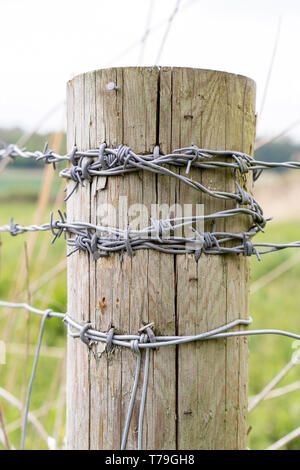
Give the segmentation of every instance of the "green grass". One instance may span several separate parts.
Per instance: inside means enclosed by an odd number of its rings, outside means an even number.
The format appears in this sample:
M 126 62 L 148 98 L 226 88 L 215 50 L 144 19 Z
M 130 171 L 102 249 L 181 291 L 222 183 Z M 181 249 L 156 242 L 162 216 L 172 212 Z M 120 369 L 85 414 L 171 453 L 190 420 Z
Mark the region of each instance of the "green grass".
M 3 233 L 1 238 L 0 287 L 0 298 L 6 300 L 15 300 L 10 297 L 18 269 L 20 259 L 24 256 L 24 242 L 28 239 L 28 235 L 13 237 L 8 233 Z M 31 410 L 36 410 L 48 403 L 54 403 L 63 384 L 61 378 L 53 389 L 58 372 L 62 365 L 62 359 L 41 357 L 31 399 Z M 29 270 L 30 285 L 41 276 L 56 266 L 65 255 L 65 240 L 59 239 L 54 245 L 50 245 L 51 235 L 47 232 L 39 234 L 36 247 L 32 256 Z M 32 295 L 32 303 L 41 309 L 50 308 L 60 311 L 66 311 L 66 273 L 62 272 L 40 288 L 37 292 Z M 24 379 L 24 356 L 7 352 L 6 365 L 0 365 L 0 386 L 10 391 L 16 398 L 21 399 Z M 0 319 L 0 338 L 10 343 L 26 343 L 26 314 L 21 310 L 6 311 L 2 309 Z M 13 214 L 16 221 L 21 224 L 32 224 L 36 202 L 25 202 L 1 204 L 0 217 L 0 225 L 7 224 Z M 66 343 L 66 334 L 64 325 L 56 319 L 50 319 L 44 333 L 43 345 L 64 348 Z M 47 444 L 37 437 L 36 430 L 29 424 L 26 448 L 36 448 L 47 449 Z M 54 407 L 44 416 L 39 418 L 49 435 L 52 433 L 54 424 L 58 416 L 59 411 Z M 36 346 L 41 318 L 31 314 L 30 323 L 30 344 Z M 20 413 L 12 406 L 8 405 L 1 399 L 4 409 L 6 422 L 11 423 L 20 417 Z M 21 433 L 19 428 L 10 434 L 11 442 L 18 448 L 20 444 Z M 48 251 L 40 271 L 36 273 L 36 263 L 45 247 Z M 4 332 L 10 318 L 12 319 L 10 334 L 5 337 Z M 30 356 L 28 369 L 30 372 L 33 362 L 33 356 Z M 60 431 L 60 438 L 59 445 L 62 445 L 63 427 Z M 19 300 L 27 300 L 26 290 Z M 46 210 L 46 223 L 50 209 L 49 206 Z M 26 277 L 25 271 L 21 276 Z
M 287 272 L 251 296 L 251 314 L 254 320 L 253 328 L 276 328 L 299 332 L 300 328 L 299 302 L 300 298 L 300 262 Z M 249 425 L 253 428 L 249 434 L 249 446 L 253 449 L 263 449 L 298 426 L 300 422 L 300 391 L 295 391 L 283 397 L 264 401 L 249 415 Z M 250 375 L 249 396 L 258 393 L 280 370 L 290 359 L 293 352 L 291 339 L 277 336 L 257 336 L 250 339 Z M 62 359 L 42 357 L 40 361 L 32 395 L 31 410 L 35 410 L 48 403 L 54 403 L 62 386 L 63 370 L 61 376 L 57 376 L 57 372 L 62 366 Z M 10 296 L 20 259 L 24 254 L 24 241 L 28 240 L 28 235 L 12 237 L 8 234 L 1 234 L 0 299 L 13 300 Z M 26 186 L 33 196 L 32 203 L 25 199 L 8 203 L 0 202 L 0 225 L 7 223 L 13 214 L 17 223 L 28 224 L 32 222 L 36 203 L 36 195 L 40 185 L 40 177 L 31 174 L 22 190 Z M 39 307 L 66 311 L 66 276 L 64 272 L 39 289 L 32 297 L 32 302 Z M 62 238 L 50 246 L 40 273 L 36 274 L 36 263 L 44 247 L 45 239 L 49 244 L 52 236 L 48 233 L 41 233 L 38 237 L 37 246 L 31 259 L 30 272 L 30 284 L 54 267 L 65 255 L 65 242 Z M 20 400 L 22 394 L 22 387 L 24 372 L 24 359 L 23 355 L 7 354 L 7 365 L 0 367 L 0 386 L 7 388 Z M 258 236 L 260 240 L 271 240 L 277 242 L 296 240 L 300 238 L 300 221 L 279 224 L 275 222 L 270 222 L 266 233 Z M 252 269 L 251 281 L 255 281 L 296 253 L 298 250 L 286 250 L 265 255 L 260 263 L 254 257 L 251 261 Z M 26 343 L 26 317 L 23 312 L 15 311 L 5 316 L 2 309 L 0 317 L 0 325 L 1 339 L 8 319 L 12 318 L 12 328 L 8 341 L 16 343 Z M 48 346 L 65 347 L 65 328 L 60 321 L 52 319 L 47 326 L 43 344 Z M 60 413 L 54 406 L 48 413 L 39 418 L 46 430 L 51 435 Z M 36 431 L 29 425 L 26 447 L 46 449 L 46 444 L 38 438 Z M 5 195 L 9 191 L 13 192 L 19 188 L 14 175 L 8 172 L 4 190 L 0 178 L 0 195 Z M 4 409 L 6 422 L 10 423 L 19 418 L 21 413 L 1 399 Z M 40 320 L 32 314 L 30 322 L 30 343 L 36 345 Z M 287 384 L 300 379 L 300 368 L 298 364 L 279 385 Z M 20 441 L 20 428 L 10 434 L 11 442 L 18 448 Z M 288 444 L 287 449 L 300 449 L 300 438 Z M 64 419 L 59 435 L 61 446 L 64 434 Z M 29 371 L 34 357 L 30 356 Z M 45 212 L 49 215 L 50 207 Z
M 254 320 L 253 329 L 268 328 L 285 329 L 296 333 L 300 333 L 300 316 L 299 311 L 300 289 L 299 283 L 300 275 L 300 262 L 291 269 L 255 293 L 251 297 L 251 314 Z M 252 429 L 249 435 L 249 447 L 255 449 L 263 449 L 300 425 L 300 391 L 298 390 L 281 397 L 263 401 L 249 415 L 249 425 Z M 263 388 L 284 366 L 291 358 L 293 341 L 287 338 L 276 336 L 257 336 L 250 339 L 250 371 L 249 396 L 260 392 Z M 295 241 L 300 238 L 300 221 L 278 224 L 270 222 L 266 234 L 261 234 L 256 240 L 271 240 L 278 243 Z M 298 252 L 295 248 L 265 255 L 260 263 L 254 257 L 251 262 L 251 280 L 255 281 Z M 278 386 L 282 386 L 300 379 L 300 368 L 298 364 L 288 374 Z M 289 443 L 287 449 L 300 449 L 300 438 Z
M 9 203 L 12 201 L 36 201 L 40 188 L 41 184 L 42 170 L 33 168 L 29 170 L 22 168 L 15 168 L 11 163 L 5 170 L 4 172 L 0 173 L 0 198 L 1 210 L 4 203 Z M 60 181 L 56 174 L 54 183 L 51 189 L 51 198 L 54 198 L 57 193 L 59 187 Z

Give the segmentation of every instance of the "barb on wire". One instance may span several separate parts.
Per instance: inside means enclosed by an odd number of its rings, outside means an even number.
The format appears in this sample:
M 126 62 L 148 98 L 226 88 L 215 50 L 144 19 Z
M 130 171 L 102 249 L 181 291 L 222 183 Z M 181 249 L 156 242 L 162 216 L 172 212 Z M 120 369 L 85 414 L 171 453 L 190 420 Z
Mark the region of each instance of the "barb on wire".
M 187 177 L 191 167 L 202 169 L 224 169 L 229 168 L 243 175 L 252 170 L 255 181 L 263 170 L 278 168 L 300 169 L 299 161 L 277 162 L 267 162 L 255 160 L 245 153 L 232 150 L 221 150 L 202 149 L 193 144 L 188 147 L 174 150 L 171 154 L 164 155 L 160 154 L 159 147 L 155 147 L 152 153 L 144 155 L 137 154 L 125 145 L 119 145 L 116 149 L 108 148 L 104 142 L 99 148 L 80 152 L 75 145 L 71 153 L 60 155 L 49 149 L 47 143 L 42 151 L 30 152 L 12 144 L 0 149 L 0 160 L 9 157 L 42 160 L 47 164 L 55 164 L 63 161 L 70 162 L 72 166 L 61 171 L 60 176 L 74 181 L 75 185 L 67 200 L 79 185 L 84 186 L 84 180 L 91 181 L 94 176 L 114 176 L 144 170 L 160 174 L 168 175 L 178 179 L 193 188 L 203 192 L 212 197 L 235 200 L 237 204 L 248 205 L 258 213 L 263 214 L 260 206 L 251 195 L 237 186 L 237 193 L 231 193 L 220 191 L 211 191 L 199 182 Z M 167 166 L 186 167 L 186 175 L 176 173 Z M 216 161 L 215 157 L 222 159 Z M 228 161 L 229 157 L 233 161 Z
M 65 102 L 60 102 L 52 108 L 44 115 L 42 117 L 37 123 L 33 131 L 23 133 L 15 145 L 18 148 L 22 148 L 33 135 L 38 131 L 42 124 L 46 122 L 49 118 L 52 115 L 60 108 L 65 105 Z M 5 155 L 5 149 L 7 149 L 11 146 L 0 140 L 0 174 L 5 168 L 10 160 L 14 160 L 15 156 L 9 154 Z M 2 157 L 1 155 L 2 152 Z
M 260 255 L 289 248 L 300 248 L 300 241 L 288 243 L 274 243 L 252 242 L 251 239 L 261 227 L 252 226 L 248 232 L 235 233 L 227 232 L 198 232 L 192 228 L 192 224 L 201 220 L 214 220 L 221 218 L 233 217 L 240 214 L 249 215 L 249 210 L 240 208 L 222 211 L 213 214 L 160 220 L 152 220 L 152 225 L 140 230 L 124 230 L 113 227 L 97 225 L 81 221 L 67 222 L 60 211 L 60 220 L 54 220 L 51 213 L 50 222 L 40 225 L 23 226 L 11 221 L 9 225 L 0 226 L 0 232 L 9 232 L 14 236 L 27 232 L 38 231 L 47 231 L 51 230 L 54 235 L 53 242 L 62 234 L 70 233 L 76 236 L 68 239 L 67 244 L 75 249 L 67 255 L 69 256 L 79 250 L 88 252 L 94 259 L 114 253 L 119 253 L 122 257 L 125 252 L 132 256 L 135 251 L 143 249 L 153 249 L 164 253 L 175 254 L 184 254 L 189 253 L 194 254 L 197 262 L 201 253 L 216 255 L 233 253 L 245 256 L 256 255 L 260 261 Z M 186 226 L 190 226 L 195 235 L 191 237 L 178 236 L 176 232 Z M 223 246 L 230 241 L 240 242 L 235 246 Z
M 113 176 L 143 170 L 159 174 L 171 176 L 193 188 L 215 198 L 235 201 L 237 205 L 249 206 L 258 218 L 262 217 L 263 212 L 260 206 L 253 196 L 240 187 L 236 181 L 237 192 L 235 193 L 210 189 L 187 176 L 191 167 L 206 169 L 222 169 L 231 168 L 235 172 L 239 171 L 242 175 L 252 170 L 255 181 L 264 169 L 279 168 L 300 169 L 300 162 L 269 162 L 257 161 L 247 154 L 231 150 L 217 151 L 219 150 L 200 149 L 196 145 L 174 150 L 171 154 L 161 155 L 158 146 L 155 147 L 152 154 L 140 155 L 135 153 L 127 146 L 121 145 L 114 149 L 109 149 L 104 142 L 98 149 L 92 149 L 85 151 L 79 151 L 76 146 L 69 154 L 60 155 L 48 149 L 47 143 L 42 151 L 29 152 L 14 145 L 10 145 L 0 150 L 0 160 L 9 157 L 33 158 L 37 160 L 42 160 L 47 164 L 51 164 L 55 167 L 56 162 L 68 161 L 72 164 L 71 168 L 66 168 L 59 173 L 61 177 L 73 180 L 75 184 L 71 193 L 67 195 L 66 200 L 70 197 L 79 185 L 84 186 L 84 180 L 91 181 L 94 176 Z M 171 170 L 168 166 L 186 167 L 186 175 L 180 174 Z M 226 161 L 215 161 L 212 157 L 226 158 Z M 228 158 L 232 159 L 231 163 Z
M 112 227 L 97 225 L 85 222 L 67 222 L 64 215 L 59 211 L 60 220 L 53 220 L 53 214 L 50 215 L 50 222 L 42 225 L 21 226 L 11 220 L 9 225 L 0 226 L 0 232 L 9 232 L 13 236 L 30 231 L 51 231 L 54 235 L 52 243 L 63 234 L 70 233 L 76 237 L 69 237 L 67 241 L 68 246 L 75 248 L 67 256 L 71 255 L 79 250 L 88 252 L 94 260 L 112 253 L 119 253 L 122 259 L 125 252 L 132 257 L 135 251 L 143 249 L 151 249 L 170 254 L 181 254 L 190 253 L 194 255 L 197 262 L 202 253 L 214 255 L 218 254 L 235 253 L 250 257 L 253 253 L 260 259 L 259 253 L 256 246 L 251 240 L 260 228 L 254 226 L 247 232 L 236 233 L 215 231 L 211 232 L 198 232 L 193 228 L 193 224 L 200 221 L 209 220 L 214 221 L 218 218 L 233 217 L 241 213 L 250 214 L 248 209 L 232 209 L 218 212 L 214 214 L 158 220 L 151 219 L 151 225 L 143 229 L 138 230 L 130 229 L 124 230 Z M 180 233 L 188 227 L 193 236 L 187 236 Z M 230 247 L 224 245 L 230 241 L 235 241 L 238 245 Z M 274 249 L 275 245 L 270 245 L 269 250 Z
M 235 201 L 237 208 L 241 205 L 250 206 L 254 222 L 263 221 L 263 211 L 253 196 L 240 187 L 236 181 L 237 193 L 211 190 L 200 183 L 186 176 L 175 172 L 164 165 L 186 166 L 186 174 L 188 174 L 192 165 L 199 168 L 222 167 L 230 167 L 244 174 L 248 171 L 248 165 L 251 161 L 252 157 L 239 152 L 206 150 L 200 149 L 193 144 L 189 147 L 175 150 L 171 155 L 160 155 L 159 146 L 155 147 L 152 154 L 144 155 L 135 154 L 128 146 L 121 145 L 116 149 L 108 149 L 104 142 L 99 149 L 90 150 L 80 153 L 75 146 L 70 154 L 61 156 L 48 149 L 48 144 L 45 145 L 43 152 L 29 152 L 20 149 L 15 146 L 9 146 L 0 152 L 0 159 L 8 156 L 41 159 L 55 167 L 55 163 L 62 161 L 68 161 L 72 162 L 72 167 L 61 171 L 60 176 L 74 180 L 75 184 L 72 191 L 64 200 L 68 200 L 79 185 L 84 186 L 83 180 L 91 181 L 93 176 L 109 176 L 144 170 L 159 174 L 168 175 L 178 179 L 189 186 L 210 196 L 219 199 Z M 217 162 L 210 162 L 204 161 L 215 156 L 226 157 L 231 156 L 235 163 Z M 96 161 L 92 160 L 96 157 Z
M 9 232 L 14 236 L 27 232 L 38 231 L 51 231 L 54 235 L 52 242 L 67 232 L 76 236 L 68 238 L 67 245 L 74 248 L 68 255 L 69 256 L 79 250 L 88 252 L 94 260 L 112 253 L 119 253 L 122 259 L 125 252 L 132 257 L 134 252 L 143 249 L 151 249 L 170 254 L 194 254 L 197 262 L 201 254 L 218 255 L 232 253 L 245 256 L 255 255 L 260 261 L 260 255 L 289 248 L 300 248 L 300 241 L 288 243 L 271 243 L 255 242 L 251 240 L 262 227 L 258 224 L 249 228 L 248 232 L 235 233 L 227 232 L 197 232 L 192 225 L 201 220 L 210 220 L 214 221 L 219 218 L 233 217 L 240 214 L 252 215 L 248 209 L 239 208 L 230 210 L 221 211 L 214 214 L 158 220 L 153 220 L 151 225 L 139 230 L 130 229 L 124 230 L 114 227 L 98 225 L 79 221 L 67 222 L 64 215 L 59 211 L 60 220 L 54 220 L 51 212 L 50 223 L 39 225 L 23 226 L 12 221 L 8 225 L 0 226 L 0 232 Z M 188 225 L 195 234 L 189 237 L 179 235 L 177 231 Z M 229 241 L 237 241 L 236 246 L 225 246 Z M 265 225 L 267 220 L 263 219 Z

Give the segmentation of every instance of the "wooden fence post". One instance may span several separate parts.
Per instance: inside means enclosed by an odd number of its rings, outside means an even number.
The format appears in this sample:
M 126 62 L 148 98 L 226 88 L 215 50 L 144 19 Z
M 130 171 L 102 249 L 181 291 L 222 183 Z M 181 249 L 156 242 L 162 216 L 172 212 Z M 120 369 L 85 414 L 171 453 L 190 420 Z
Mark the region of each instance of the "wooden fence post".
M 68 82 L 68 150 L 76 144 L 80 150 L 97 147 L 104 141 L 110 146 L 125 144 L 138 153 L 149 153 L 158 142 L 163 154 L 194 143 L 203 148 L 240 150 L 252 155 L 255 133 L 255 83 L 243 76 L 202 69 L 142 67 L 138 68 L 115 68 L 85 73 Z M 93 262 L 86 252 L 78 252 L 70 257 L 68 263 L 68 313 L 78 321 L 91 322 L 101 331 L 108 331 L 112 324 L 118 332 L 136 334 L 144 322 L 155 322 L 155 333 L 167 335 L 185 335 L 203 332 L 238 318 L 248 318 L 249 258 L 233 255 L 202 255 L 197 263 L 192 255 L 172 255 L 140 249 L 131 259 L 126 253 L 122 264 L 118 253 Z M 150 369 L 144 422 L 143 449 L 246 449 L 248 349 L 247 338 L 229 338 L 163 348 L 150 353 Z M 116 347 L 111 355 L 107 355 L 102 344 L 94 345 L 90 351 L 80 340 L 68 339 L 67 417 L 67 447 L 71 449 L 119 449 L 135 372 L 136 356 L 131 350 Z M 94 178 L 92 183 L 77 189 L 67 204 L 67 219 L 100 222 L 104 205 L 110 204 L 116 211 L 109 210 L 105 222 L 126 228 L 129 221 L 124 196 L 128 206 L 141 202 L 150 210 L 152 203 L 167 204 L 203 203 L 206 214 L 234 206 L 232 202 L 211 198 L 169 177 L 143 172 L 124 176 Z M 235 192 L 233 170 L 201 170 L 193 168 L 190 176 L 211 188 Z M 238 232 L 247 228 L 250 222 L 241 216 L 226 220 L 218 219 L 217 229 Z M 131 423 L 127 449 L 135 449 L 137 445 L 138 406 L 141 391 L 139 386 L 135 409 Z M 107 89 L 108 82 L 115 82 L 117 90 Z M 245 189 L 251 184 L 237 176 Z M 74 183 L 68 182 L 69 191 Z

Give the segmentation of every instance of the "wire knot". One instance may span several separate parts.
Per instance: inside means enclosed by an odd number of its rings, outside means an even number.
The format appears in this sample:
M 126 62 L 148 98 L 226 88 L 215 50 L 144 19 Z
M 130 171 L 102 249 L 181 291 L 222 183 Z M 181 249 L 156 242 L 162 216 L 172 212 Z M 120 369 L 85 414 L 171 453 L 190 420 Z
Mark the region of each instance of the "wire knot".
M 125 235 L 124 241 L 124 245 L 125 245 L 120 254 L 120 258 L 121 262 L 123 261 L 124 253 L 125 249 L 127 253 L 131 258 L 135 255 L 134 254 L 133 249 L 131 244 L 130 233 L 130 229 L 128 226 L 128 228 Z
M 204 159 L 203 155 L 200 153 L 200 149 L 195 145 L 192 143 L 188 151 L 187 150 L 187 155 L 194 155 L 194 157 L 193 158 L 188 160 L 186 171 L 186 174 L 189 174 L 190 170 L 191 167 L 194 162 L 200 159 Z
M 99 149 L 99 159 L 102 169 L 107 170 L 116 167 L 123 166 L 123 169 L 125 169 L 127 163 L 132 154 L 131 148 L 125 145 L 119 145 L 116 150 L 111 150 L 107 151 L 106 149 L 107 145 L 104 142 Z
M 93 179 L 90 173 L 90 167 L 94 162 L 93 158 L 89 158 L 81 157 L 78 163 L 76 157 L 77 148 L 75 146 L 69 158 L 73 165 L 69 170 L 69 176 L 75 183 L 74 187 L 64 200 L 67 201 L 78 187 L 78 185 L 84 187 L 83 179 L 88 180 L 89 182 Z
M 17 155 L 16 150 L 16 146 L 13 144 L 9 144 L 8 146 L 5 142 L 1 141 L 1 145 L 3 150 L 1 152 L 1 156 L 3 159 L 6 158 L 10 157 L 11 159 L 15 160 Z
M 194 256 L 196 261 L 197 262 L 198 262 L 202 254 L 203 253 L 204 253 L 208 250 L 214 247 L 219 251 L 220 247 L 218 241 L 216 237 L 213 233 L 209 232 L 198 233 L 196 230 L 194 230 L 196 243 L 201 243 L 202 246 L 199 246 L 199 248 L 195 250 Z
M 173 231 L 173 227 L 169 220 L 159 219 L 154 219 L 150 216 L 150 222 L 152 225 L 152 232 L 154 232 L 156 236 L 159 241 L 163 241 L 160 238 L 168 236 L 170 233 L 170 231 Z
M 196 160 L 200 159 L 202 160 L 204 159 L 211 158 L 211 156 L 207 154 L 204 155 L 198 147 L 192 142 L 190 147 L 179 149 L 179 151 L 186 151 L 186 154 L 189 155 L 194 155 L 195 158 L 192 160 Z
M 13 216 L 10 220 L 9 231 L 11 236 L 17 236 L 17 235 L 25 232 L 25 230 L 22 230 L 19 225 L 20 224 L 14 223 L 14 222 Z
M 44 146 L 44 148 L 42 154 L 36 157 L 36 161 L 42 160 L 46 163 L 44 164 L 53 164 L 53 169 L 55 170 L 56 168 L 55 161 L 52 160 L 55 158 L 53 154 L 54 153 L 52 150 L 48 150 L 48 142 L 46 142 Z
M 106 340 L 106 345 L 105 349 L 107 354 L 108 354 L 112 351 L 113 347 L 113 339 L 115 327 L 111 327 L 107 335 Z
M 139 348 L 139 340 L 132 340 L 130 344 L 131 344 L 131 350 L 136 353 L 138 354 L 140 353 Z
M 51 241 L 52 245 L 56 240 L 56 239 L 60 237 L 63 232 L 65 237 L 65 231 L 64 227 L 61 226 L 61 224 L 65 224 L 66 222 L 65 218 L 67 217 L 65 213 L 64 216 L 60 210 L 58 210 L 58 215 L 59 213 L 60 220 L 53 220 L 53 212 L 50 213 L 50 220 L 49 227 L 54 237 Z
M 123 164 L 125 168 L 125 166 L 126 164 L 131 155 L 131 148 L 125 145 L 120 145 L 117 150 L 117 154 L 116 155 L 118 162 L 120 165 Z
M 245 156 L 238 155 L 232 154 L 232 156 L 236 163 L 237 163 L 239 172 L 243 175 L 249 172 L 249 164 L 248 166 L 249 160 L 245 158 Z
M 217 249 L 221 249 L 220 248 L 218 241 L 216 237 L 213 233 L 209 232 L 204 232 L 203 235 L 204 240 L 203 245 L 203 251 L 204 251 L 211 248 L 215 246 Z
M 73 149 L 69 155 L 68 156 L 69 159 L 73 166 L 76 166 L 77 164 L 78 158 L 76 157 L 77 151 L 77 149 L 76 144 L 73 148 Z
M 154 333 L 150 326 L 148 326 L 147 328 L 146 326 L 146 331 L 148 339 L 149 339 L 150 343 L 156 343 L 156 338 Z M 155 348 L 152 349 L 155 350 Z
M 51 318 L 54 312 L 52 309 L 47 309 L 45 312 L 45 317 L 47 318 Z
M 257 249 L 249 239 L 248 239 L 246 234 L 244 232 L 243 237 L 243 255 L 246 256 L 250 256 L 253 254 L 255 254 L 256 255 L 258 260 L 261 261 L 261 258 Z
M 86 251 L 88 251 L 91 256 L 96 261 L 99 257 L 103 256 L 98 250 L 98 237 L 97 233 L 91 234 L 87 229 L 81 234 L 77 234 L 74 240 L 73 239 L 73 244 L 77 248 L 67 255 L 68 256 L 79 250 Z
M 239 196 L 240 196 L 240 201 L 238 202 L 242 205 L 250 205 L 252 209 L 253 208 L 254 200 L 253 196 L 243 189 L 242 189 L 238 183 L 239 182 L 235 182 L 235 183 L 237 187 Z
M 75 183 L 71 191 L 64 199 L 64 201 L 66 201 L 70 198 L 77 188 L 79 184 L 83 187 L 84 187 L 84 184 L 82 180 L 82 168 L 76 164 L 76 166 L 72 166 L 69 170 L 69 178 L 75 182 Z M 67 190 L 67 186 L 64 191 L 66 192 Z
M 89 348 L 91 345 L 91 341 L 87 336 L 86 334 L 88 330 L 89 329 L 93 326 L 92 325 L 91 323 L 85 323 L 87 324 L 83 325 L 81 329 L 79 334 L 81 341 L 85 343 Z
M 84 186 L 82 179 L 82 169 L 81 167 L 77 165 L 70 168 L 69 173 L 70 171 L 70 179 L 72 179 L 77 185 L 79 184 L 82 186 Z

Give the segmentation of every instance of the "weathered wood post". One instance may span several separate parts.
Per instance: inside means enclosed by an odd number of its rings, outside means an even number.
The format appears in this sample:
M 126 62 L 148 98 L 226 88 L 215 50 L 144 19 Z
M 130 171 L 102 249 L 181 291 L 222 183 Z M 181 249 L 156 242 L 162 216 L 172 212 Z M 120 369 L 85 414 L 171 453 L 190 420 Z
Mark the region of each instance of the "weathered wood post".
M 244 76 L 200 69 L 143 67 L 139 68 L 116 68 L 81 74 L 68 83 L 68 145 L 70 151 L 75 142 L 80 150 L 97 147 L 104 141 L 110 146 L 125 144 L 138 153 L 150 153 L 158 143 L 163 154 L 194 143 L 202 148 L 240 150 L 252 155 L 255 132 L 255 83 Z M 112 324 L 118 332 L 136 334 L 144 322 L 155 322 L 155 333 L 166 335 L 184 335 L 204 332 L 238 318 L 248 318 L 249 258 L 234 255 L 202 256 L 197 264 L 193 255 L 171 255 L 142 249 L 131 258 L 125 255 L 122 264 L 118 253 L 93 262 L 86 253 L 78 252 L 70 257 L 68 263 L 68 313 L 81 322 L 91 321 L 100 331 L 108 331 Z M 248 345 L 246 338 L 228 338 L 158 349 L 150 354 L 150 367 L 143 435 L 143 449 L 246 449 Z M 68 343 L 67 446 L 71 449 L 119 449 L 135 372 L 136 356 L 131 350 L 117 348 L 108 356 L 100 343 L 89 350 L 81 341 L 70 338 Z M 167 204 L 204 203 L 205 214 L 232 207 L 234 203 L 211 198 L 167 176 L 158 176 L 148 171 L 107 178 L 94 178 L 92 183 L 77 189 L 67 204 L 68 220 L 101 222 L 103 204 L 115 206 L 118 222 L 127 227 L 129 216 L 119 199 L 126 196 L 128 206 L 142 202 L 149 210 L 152 203 Z M 190 175 L 210 188 L 235 192 L 233 172 L 229 170 L 201 170 L 193 168 Z M 218 219 L 217 229 L 238 232 L 247 228 L 249 221 L 239 216 L 228 220 Z M 134 410 L 127 449 L 136 449 L 138 408 Z M 113 215 L 109 213 L 105 223 L 116 224 Z M 107 90 L 108 82 L 114 82 L 118 90 Z M 250 184 L 237 176 L 244 188 Z M 137 405 L 141 397 L 138 391 Z

